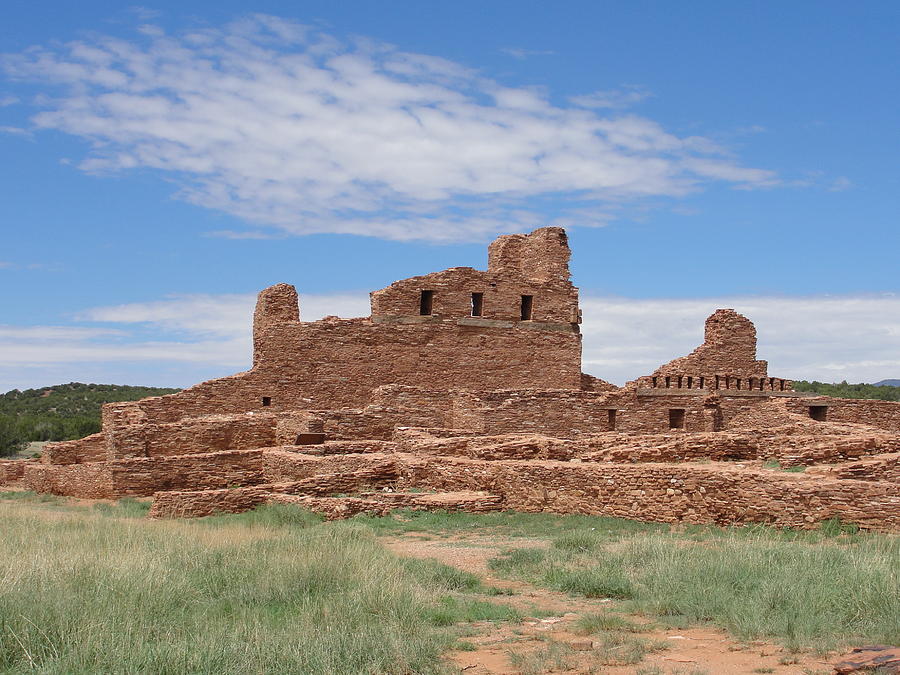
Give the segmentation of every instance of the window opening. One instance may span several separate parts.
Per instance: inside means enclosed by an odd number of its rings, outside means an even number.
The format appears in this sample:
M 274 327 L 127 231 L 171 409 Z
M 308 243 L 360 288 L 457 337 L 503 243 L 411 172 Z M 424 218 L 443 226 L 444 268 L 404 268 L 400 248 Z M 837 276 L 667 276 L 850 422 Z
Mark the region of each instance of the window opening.
M 261 399 L 262 406 L 267 407 L 271 405 L 271 397 L 265 396 Z
M 484 293 L 472 293 L 471 302 L 471 316 L 475 317 L 479 317 L 483 316 L 483 305 Z
M 809 415 L 811 419 L 824 422 L 827 418 L 827 406 L 809 406 Z
M 685 429 L 685 409 L 669 409 L 669 425 L 670 429 Z
M 304 432 L 296 435 L 295 441 L 294 445 L 312 445 L 323 444 L 325 441 L 325 434 L 320 432 Z
M 705 377 L 703 376 L 702 375 L 699 379 L 699 387 L 700 389 L 704 389 Z
M 420 309 L 419 311 L 420 315 L 432 315 L 433 311 L 433 305 L 434 291 L 430 290 L 422 290 L 420 298 Z
M 693 377 L 688 375 L 687 380 L 687 386 L 688 390 L 693 388 Z
M 533 304 L 533 295 L 521 295 L 521 320 L 526 321 L 532 320 Z
M 616 428 L 616 409 L 608 409 L 608 418 L 607 431 L 614 431 Z

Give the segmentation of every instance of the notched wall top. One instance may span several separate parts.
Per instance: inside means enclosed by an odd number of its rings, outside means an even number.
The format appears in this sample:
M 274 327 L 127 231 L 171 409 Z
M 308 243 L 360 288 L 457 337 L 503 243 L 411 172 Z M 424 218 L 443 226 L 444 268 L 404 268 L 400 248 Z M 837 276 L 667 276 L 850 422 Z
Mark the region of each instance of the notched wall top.
M 785 390 L 785 380 L 779 380 L 776 388 L 774 378 L 768 378 L 766 361 L 756 359 L 757 338 L 754 324 L 744 316 L 731 309 L 719 309 L 706 319 L 704 343 L 688 355 L 674 360 L 661 366 L 650 376 L 640 378 L 638 385 L 657 388 L 720 389 L 739 389 L 763 391 Z

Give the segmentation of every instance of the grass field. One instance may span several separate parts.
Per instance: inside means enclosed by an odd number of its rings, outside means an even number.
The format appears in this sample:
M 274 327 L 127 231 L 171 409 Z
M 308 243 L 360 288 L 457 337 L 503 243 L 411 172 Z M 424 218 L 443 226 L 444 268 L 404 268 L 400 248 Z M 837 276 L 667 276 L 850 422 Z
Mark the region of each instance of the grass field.
M 771 638 L 793 648 L 832 649 L 852 643 L 900 643 L 900 537 L 848 532 L 837 522 L 813 533 L 763 528 L 681 528 L 596 517 L 511 514 L 398 513 L 390 517 L 323 523 L 316 516 L 292 507 L 264 507 L 250 513 L 188 521 L 146 521 L 146 504 L 130 500 L 93 506 L 74 506 L 64 500 L 16 492 L 0 494 L 0 672 L 86 673 L 90 672 L 219 673 L 276 672 L 319 673 L 444 673 L 441 654 L 465 634 L 467 622 L 487 620 L 517 621 L 522 617 L 500 598 L 489 598 L 477 577 L 436 562 L 398 558 L 379 544 L 378 536 L 414 532 L 436 537 L 476 532 L 548 539 L 551 546 L 519 549 L 495 558 L 491 564 L 496 573 L 576 595 L 620 598 L 632 610 L 675 625 L 711 621 L 743 639 Z M 629 631 L 629 623 L 605 616 L 582 617 L 584 631 Z
M 344 523 L 321 525 L 317 517 L 293 508 L 262 508 L 253 513 L 194 521 L 155 522 L 133 517 L 145 513 L 144 504 L 133 502 L 99 508 L 66 508 L 55 501 L 30 498 L 0 501 L 0 672 L 93 673 L 245 673 L 268 672 L 323 673 L 441 673 L 440 653 L 456 639 L 458 622 L 488 619 L 516 619 L 516 612 L 472 597 L 479 584 L 478 578 L 437 563 L 399 559 L 381 547 L 370 529 Z

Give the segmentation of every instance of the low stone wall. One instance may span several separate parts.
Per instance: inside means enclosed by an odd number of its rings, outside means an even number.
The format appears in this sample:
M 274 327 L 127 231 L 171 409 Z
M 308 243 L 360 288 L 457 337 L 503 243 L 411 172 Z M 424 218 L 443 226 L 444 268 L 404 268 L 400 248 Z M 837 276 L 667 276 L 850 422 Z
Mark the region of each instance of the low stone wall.
M 479 490 L 504 495 L 506 508 L 529 512 L 584 513 L 649 521 L 729 524 L 755 522 L 794 527 L 812 527 L 825 519 L 838 518 L 873 530 L 900 531 L 900 495 L 893 483 L 829 479 L 798 474 L 780 476 L 771 471 L 730 468 L 722 465 L 604 464 L 548 461 L 482 461 L 452 458 L 418 457 L 407 455 L 398 458 L 401 476 L 397 488 L 422 487 L 440 491 Z
M 820 463 L 832 463 L 900 449 L 900 435 L 865 433 L 854 435 L 809 435 L 754 432 L 679 433 L 639 435 L 613 434 L 596 435 L 583 440 L 588 449 L 588 454 L 579 455 L 584 459 L 613 462 L 672 462 L 702 459 L 722 461 L 776 460 L 784 466 L 809 465 Z
M 789 409 L 796 413 L 808 416 L 810 406 L 827 406 L 826 420 L 833 422 L 844 422 L 867 425 L 889 431 L 900 432 L 900 402 L 860 399 L 849 399 L 822 397 L 791 400 L 788 404 Z
M 895 453 L 883 456 L 878 456 L 861 461 L 830 468 L 827 475 L 840 479 L 844 479 L 884 481 L 896 483 L 900 483 L 900 454 Z
M 84 464 L 55 465 L 39 463 L 30 463 L 25 466 L 22 484 L 27 488 L 36 492 L 92 499 L 107 499 L 117 496 L 114 490 L 111 464 L 106 462 L 95 462 Z
M 252 449 L 273 445 L 275 441 L 276 418 L 275 414 L 250 413 L 237 416 L 212 416 L 185 420 L 175 423 L 120 426 L 113 429 L 109 435 L 110 459 L 121 459 L 209 453 L 223 451 Z
M 41 461 L 50 464 L 70 464 L 103 461 L 108 459 L 107 439 L 103 433 L 98 433 L 76 440 L 46 443 L 42 449 L 41 456 Z
M 253 485 L 262 482 L 263 451 L 256 449 L 191 455 L 123 460 L 108 463 L 112 472 L 114 496 L 149 496 L 158 491 L 212 489 Z
M 263 475 L 265 482 L 272 483 L 294 482 L 303 480 L 319 474 L 331 474 L 350 473 L 361 470 L 386 462 L 393 465 L 393 454 L 366 453 L 344 455 L 340 454 L 320 456 L 291 451 L 280 448 L 265 448 L 263 452 Z
M 37 492 L 85 498 L 116 498 L 124 496 L 149 496 L 158 491 L 225 488 L 236 485 L 251 485 L 262 482 L 263 450 L 245 450 L 171 457 L 143 458 L 80 464 L 56 465 L 34 463 L 25 465 L 23 481 L 25 486 Z
M 149 518 L 185 518 L 202 517 L 222 513 L 235 513 L 250 510 L 269 500 L 269 493 L 264 487 L 244 487 L 240 488 L 199 491 L 171 491 L 155 493 L 149 514 Z
M 0 460 L 0 485 L 15 483 L 21 480 L 24 475 L 25 468 L 30 462 L 27 460 Z
M 774 459 L 787 466 L 837 462 L 900 449 L 900 435 L 870 433 L 857 435 L 782 435 L 775 433 L 747 432 L 721 432 L 699 433 L 671 432 L 667 434 L 632 434 L 616 432 L 580 436 L 571 440 L 557 439 L 539 435 L 511 434 L 492 436 L 448 436 L 453 430 L 437 430 L 437 436 L 424 429 L 408 429 L 395 432 L 396 449 L 401 452 L 465 457 L 490 460 L 501 459 L 545 459 L 562 460 L 579 459 L 598 462 L 673 462 L 706 459 L 717 461 L 749 461 Z

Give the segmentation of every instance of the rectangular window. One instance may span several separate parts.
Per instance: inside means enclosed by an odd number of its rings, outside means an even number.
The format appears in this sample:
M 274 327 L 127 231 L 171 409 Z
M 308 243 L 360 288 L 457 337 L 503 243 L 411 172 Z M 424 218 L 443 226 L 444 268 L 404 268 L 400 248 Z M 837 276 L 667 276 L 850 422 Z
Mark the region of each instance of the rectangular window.
M 325 433 L 306 432 L 297 434 L 296 436 L 294 445 L 312 445 L 323 444 L 325 441 Z
M 425 316 L 433 314 L 433 307 L 434 291 L 430 290 L 422 290 L 420 298 L 420 307 L 419 314 Z
M 827 406 L 809 406 L 809 415 L 811 419 L 824 422 L 827 418 Z
M 483 316 L 483 301 L 484 297 L 483 293 L 472 293 L 471 304 L 471 316 L 475 317 L 479 317 Z
M 521 295 L 521 320 L 526 321 L 532 320 L 533 300 L 533 296 L 529 295 Z
M 685 429 L 685 409 L 669 409 L 669 429 Z
M 261 398 L 262 406 L 267 407 L 271 405 L 271 397 L 266 396 Z
M 608 409 L 608 418 L 607 431 L 614 431 L 616 428 L 616 409 Z

